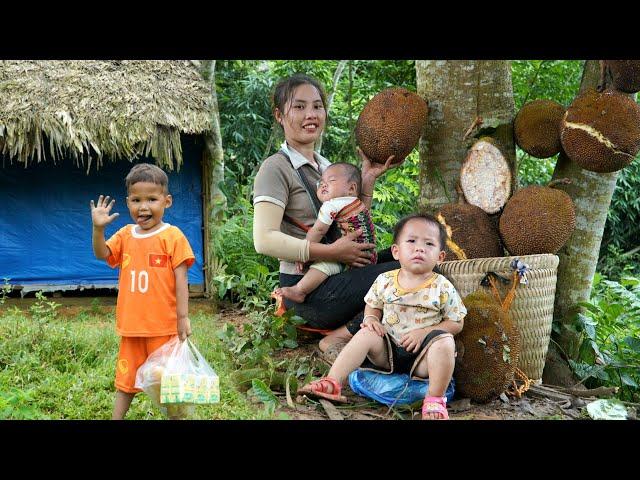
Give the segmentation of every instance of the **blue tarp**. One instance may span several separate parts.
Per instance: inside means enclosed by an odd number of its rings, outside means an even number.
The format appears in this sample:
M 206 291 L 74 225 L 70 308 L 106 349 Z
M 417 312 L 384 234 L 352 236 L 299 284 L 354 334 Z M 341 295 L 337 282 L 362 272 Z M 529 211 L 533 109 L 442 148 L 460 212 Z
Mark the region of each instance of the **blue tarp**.
M 105 229 L 106 239 L 127 223 L 133 223 L 126 206 L 124 179 L 133 164 L 127 161 L 105 161 L 98 171 L 93 165 L 88 176 L 85 167 L 76 167 L 71 159 L 60 160 L 55 166 L 50 160 L 26 167 L 15 162 L 11 165 L 6 158 L 0 168 L 0 282 L 7 277 L 11 285 L 113 286 L 117 284 L 118 269 L 113 269 L 94 257 L 91 243 L 92 227 L 89 202 L 100 194 L 109 195 L 116 199 L 114 210 L 121 215 Z M 203 265 L 203 245 L 201 183 L 201 148 L 194 137 L 185 137 L 182 143 L 184 160 L 180 172 L 169 173 L 169 186 L 174 202 L 165 212 L 164 221 L 180 228 L 189 240 L 196 257 L 195 263 L 189 270 L 188 279 L 190 284 L 204 284 Z M 151 159 L 140 158 L 132 163 L 146 162 L 154 163 Z

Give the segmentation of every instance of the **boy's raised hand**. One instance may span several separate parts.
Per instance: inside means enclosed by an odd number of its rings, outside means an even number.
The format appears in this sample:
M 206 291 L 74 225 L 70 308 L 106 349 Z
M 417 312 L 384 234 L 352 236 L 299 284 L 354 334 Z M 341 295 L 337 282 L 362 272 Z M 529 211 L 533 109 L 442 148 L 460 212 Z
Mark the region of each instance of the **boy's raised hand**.
M 109 202 L 110 197 L 106 196 L 100 195 L 95 206 L 93 200 L 90 201 L 91 212 L 93 225 L 95 227 L 102 228 L 109 224 L 119 216 L 119 213 L 109 214 L 112 208 L 115 203 L 115 199 L 113 199 Z

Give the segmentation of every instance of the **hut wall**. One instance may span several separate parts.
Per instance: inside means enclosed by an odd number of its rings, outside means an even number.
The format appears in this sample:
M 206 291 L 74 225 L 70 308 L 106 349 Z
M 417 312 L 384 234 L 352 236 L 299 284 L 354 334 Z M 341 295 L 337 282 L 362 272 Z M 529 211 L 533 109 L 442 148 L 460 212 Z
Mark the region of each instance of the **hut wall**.
M 124 179 L 133 164 L 145 161 L 153 163 L 151 158 L 139 158 L 132 163 L 122 160 L 114 162 L 107 160 L 97 172 L 93 166 L 87 176 L 86 167 L 76 167 L 71 159 L 63 159 L 55 164 L 50 160 L 26 167 L 4 158 L 0 167 L 0 279 L 9 278 L 9 284 L 23 286 L 23 292 L 31 290 L 63 290 L 94 287 L 100 288 L 117 286 L 119 269 L 110 269 L 106 262 L 94 259 L 91 242 L 92 228 L 89 203 L 91 199 L 96 200 L 100 193 L 117 199 L 113 211 L 121 215 L 105 229 L 106 239 L 124 225 L 133 223 L 126 206 Z M 165 212 L 164 221 L 180 228 L 189 240 L 196 258 L 194 265 L 189 269 L 188 280 L 191 287 L 204 285 L 203 260 L 202 169 L 201 165 L 202 147 L 198 137 L 183 136 L 182 143 L 184 161 L 179 172 L 169 172 L 169 186 L 174 202 Z

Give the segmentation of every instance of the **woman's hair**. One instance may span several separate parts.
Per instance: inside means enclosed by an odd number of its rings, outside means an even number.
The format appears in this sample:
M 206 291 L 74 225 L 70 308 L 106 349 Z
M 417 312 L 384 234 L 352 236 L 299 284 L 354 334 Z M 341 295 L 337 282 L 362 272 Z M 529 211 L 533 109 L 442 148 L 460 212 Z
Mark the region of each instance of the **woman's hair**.
M 147 182 L 156 184 L 162 186 L 165 194 L 168 193 L 168 177 L 166 173 L 156 165 L 145 163 L 141 163 L 132 167 L 125 179 L 125 184 L 128 192 L 132 184 L 139 182 Z
M 415 213 L 407 216 L 401 219 L 395 226 L 393 232 L 393 243 L 396 243 L 405 226 L 410 220 L 417 219 L 421 219 L 438 227 L 439 231 L 440 249 L 445 251 L 445 247 L 448 236 L 444 226 L 432 215 L 428 213 Z
M 272 106 L 274 113 L 276 108 L 285 116 L 285 106 L 291 99 L 296 88 L 301 85 L 309 84 L 317 89 L 321 98 L 323 105 L 326 109 L 327 105 L 325 93 L 319 81 L 305 74 L 297 73 L 295 74 L 280 80 L 275 87 L 272 99 Z

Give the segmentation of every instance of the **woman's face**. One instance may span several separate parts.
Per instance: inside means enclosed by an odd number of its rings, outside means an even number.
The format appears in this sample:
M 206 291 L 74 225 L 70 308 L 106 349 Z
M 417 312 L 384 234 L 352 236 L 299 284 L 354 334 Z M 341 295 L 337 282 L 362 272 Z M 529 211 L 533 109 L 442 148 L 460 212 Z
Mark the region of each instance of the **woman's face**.
M 319 137 L 325 125 L 326 115 L 325 109 L 320 95 L 318 91 L 313 85 L 307 84 L 303 84 L 298 86 L 294 91 L 289 102 L 285 106 L 285 112 L 276 111 L 276 120 L 283 126 L 285 137 L 288 143 L 295 147 L 296 146 L 314 144 Z

